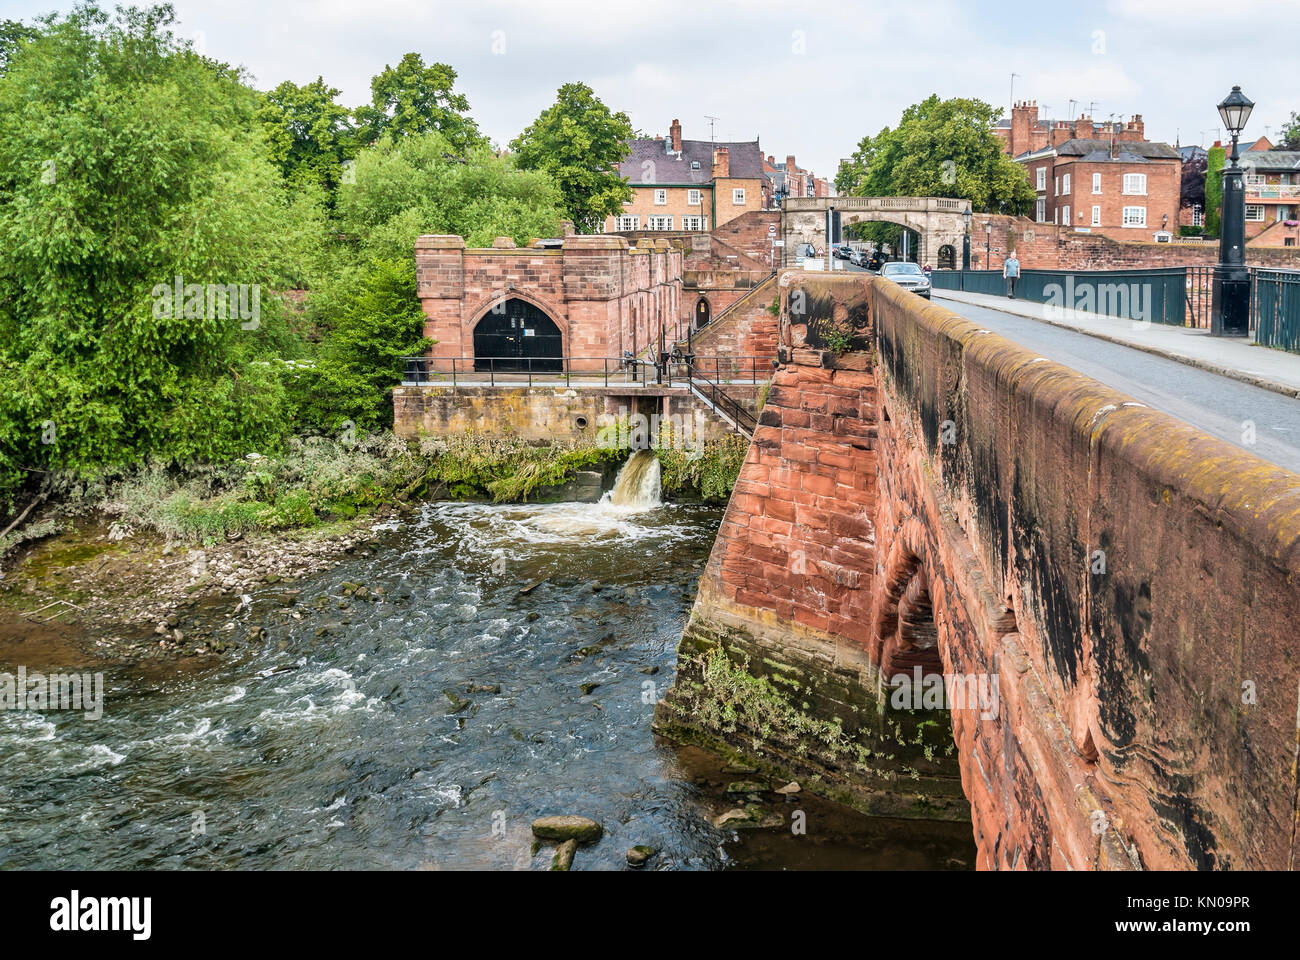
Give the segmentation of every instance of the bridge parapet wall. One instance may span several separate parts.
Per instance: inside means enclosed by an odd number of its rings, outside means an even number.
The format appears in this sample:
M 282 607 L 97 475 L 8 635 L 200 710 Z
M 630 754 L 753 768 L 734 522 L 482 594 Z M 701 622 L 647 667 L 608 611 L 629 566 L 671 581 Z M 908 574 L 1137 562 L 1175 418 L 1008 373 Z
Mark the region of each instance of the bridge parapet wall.
M 1047 820 L 1019 838 L 1054 864 L 1111 837 L 1135 862 L 1154 867 L 1287 867 L 1297 786 L 1293 773 L 1300 657 L 1294 642 L 1300 607 L 1300 476 L 1286 472 L 886 284 L 873 293 L 882 375 L 882 402 L 892 423 L 882 433 L 881 531 L 901 530 L 914 517 L 930 532 L 951 519 L 968 545 L 996 610 L 1014 614 L 1014 631 L 975 638 L 948 631 L 948 656 L 956 663 L 998 663 L 1007 710 L 1000 723 L 966 731 L 963 776 L 969 794 L 981 792 L 989 770 L 1017 766 L 1006 754 L 1008 725 L 1026 763 L 1000 785 L 1005 799 L 1041 795 Z M 1010 865 L 1007 837 L 976 837 L 995 863 Z M 1042 721 L 1051 718 L 1066 734 L 1054 747 Z M 1087 818 L 1067 816 L 1088 796 Z

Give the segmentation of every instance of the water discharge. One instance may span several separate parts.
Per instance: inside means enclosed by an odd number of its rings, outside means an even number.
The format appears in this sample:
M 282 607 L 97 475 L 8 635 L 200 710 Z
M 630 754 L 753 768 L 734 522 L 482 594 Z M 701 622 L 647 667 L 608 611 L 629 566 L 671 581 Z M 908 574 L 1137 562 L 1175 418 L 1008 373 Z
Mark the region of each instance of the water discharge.
M 970 826 L 871 820 L 805 794 L 793 805 L 772 794 L 764 802 L 786 821 L 795 805 L 808 817 L 808 835 L 793 836 L 788 826 L 746 831 L 713 828 L 712 819 L 736 803 L 723 791 L 735 779 L 709 757 L 656 741 L 649 727 L 655 702 L 672 679 L 676 646 L 722 512 L 714 507 L 659 503 L 658 461 L 635 453 L 600 503 L 528 505 L 434 504 L 380 532 L 381 548 L 357 553 L 329 573 L 253 591 L 251 604 L 233 613 L 237 597 L 206 615 L 235 639 L 264 626 L 266 641 L 246 642 L 219 662 L 107 668 L 104 716 L 96 722 L 72 712 L 1 714 L 0 868 L 542 868 L 550 851 L 530 856 L 529 822 L 543 813 L 579 813 L 604 822 L 607 839 L 579 853 L 575 869 L 622 869 L 625 849 L 643 843 L 660 849 L 651 867 L 681 869 L 752 867 L 960 867 L 971 863 Z M 40 655 L 29 642 L 0 649 L 0 670 Z M 378 602 L 345 596 L 348 582 L 365 584 Z

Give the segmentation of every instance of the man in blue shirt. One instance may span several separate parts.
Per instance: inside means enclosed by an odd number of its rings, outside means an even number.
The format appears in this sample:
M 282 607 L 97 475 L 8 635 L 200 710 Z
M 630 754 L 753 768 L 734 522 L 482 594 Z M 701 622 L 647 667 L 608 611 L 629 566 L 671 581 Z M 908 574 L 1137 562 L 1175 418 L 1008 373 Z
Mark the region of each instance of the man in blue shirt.
M 1014 251 L 1012 251 L 1004 262 L 1004 277 L 1007 282 L 1008 298 L 1014 298 L 1016 283 L 1020 275 L 1020 266 L 1019 261 Z

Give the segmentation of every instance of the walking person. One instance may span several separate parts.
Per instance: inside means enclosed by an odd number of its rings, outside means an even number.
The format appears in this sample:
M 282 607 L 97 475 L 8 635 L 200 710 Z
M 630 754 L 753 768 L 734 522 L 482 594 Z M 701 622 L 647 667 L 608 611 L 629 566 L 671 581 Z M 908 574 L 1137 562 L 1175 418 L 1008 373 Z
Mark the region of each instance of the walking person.
M 1014 251 L 1011 251 L 1004 263 L 1004 277 L 1007 283 L 1007 294 L 1008 298 L 1014 298 L 1016 284 L 1020 274 L 1020 266 L 1019 261 Z

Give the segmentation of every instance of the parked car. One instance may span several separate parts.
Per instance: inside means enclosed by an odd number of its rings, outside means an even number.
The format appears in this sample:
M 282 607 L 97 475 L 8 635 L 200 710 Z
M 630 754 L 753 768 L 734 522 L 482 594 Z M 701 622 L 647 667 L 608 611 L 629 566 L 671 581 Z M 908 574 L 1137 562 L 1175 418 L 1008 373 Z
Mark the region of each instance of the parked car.
M 865 248 L 855 248 L 850 257 L 850 262 L 860 267 L 867 268 L 871 259 L 872 255 L 871 251 Z
M 801 243 L 796 245 L 795 255 L 797 268 L 803 268 L 806 261 L 816 259 L 815 249 L 811 243 Z
M 927 299 L 931 298 L 931 280 L 916 263 L 908 262 L 891 262 L 883 265 L 880 271 L 880 275 L 896 283 L 906 289 Z
M 851 245 L 847 243 L 838 243 L 833 246 L 833 256 L 838 259 L 850 259 L 853 251 Z

